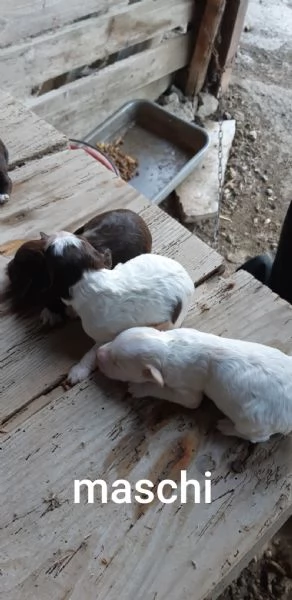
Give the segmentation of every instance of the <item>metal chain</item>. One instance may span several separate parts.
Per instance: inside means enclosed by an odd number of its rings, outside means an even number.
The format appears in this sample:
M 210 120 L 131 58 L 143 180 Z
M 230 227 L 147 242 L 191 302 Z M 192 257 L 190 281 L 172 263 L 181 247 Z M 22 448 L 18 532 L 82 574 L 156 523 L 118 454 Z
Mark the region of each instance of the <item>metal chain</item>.
M 214 229 L 214 234 L 213 238 L 214 242 L 214 246 L 218 251 L 219 245 L 220 223 L 220 215 L 223 196 L 224 189 L 223 184 L 224 184 L 223 161 L 223 101 L 222 103 L 223 95 L 221 81 L 225 68 L 220 65 L 219 55 L 215 46 L 212 52 L 215 63 L 217 74 L 218 79 L 219 77 L 218 96 L 218 103 L 219 117 L 218 124 L 219 122 L 218 141 L 218 207 L 217 216 Z M 220 42 L 220 37 L 218 41 Z
M 219 120 L 218 143 L 218 207 L 217 216 L 214 229 L 214 246 L 218 251 L 219 245 L 220 221 L 220 215 L 224 189 L 223 183 L 223 120 L 222 97 L 222 90 L 221 85 L 219 85 L 218 94 Z

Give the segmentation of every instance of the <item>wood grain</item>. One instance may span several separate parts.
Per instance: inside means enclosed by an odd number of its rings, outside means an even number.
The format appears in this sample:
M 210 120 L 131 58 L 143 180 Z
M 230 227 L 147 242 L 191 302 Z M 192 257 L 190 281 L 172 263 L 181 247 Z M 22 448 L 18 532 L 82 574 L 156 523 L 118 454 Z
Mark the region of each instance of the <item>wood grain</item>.
M 203 600 L 209 597 L 216 598 L 239 568 L 245 565 L 259 546 L 291 513 L 291 476 L 292 438 L 278 439 L 250 448 L 244 442 L 223 437 L 214 431 L 217 414 L 206 401 L 203 408 L 193 412 L 156 401 L 131 401 L 125 397 L 125 389 L 97 377 L 65 393 L 59 388 L 49 393 L 50 403 L 6 436 L 2 434 L 2 457 L 3 480 L 1 500 L 1 520 L 5 533 L 0 542 L 2 561 L 2 590 L 6 600 L 31 600 L 34 589 L 43 600 L 79 600 L 82 596 L 89 600 L 110 600 L 134 598 L 138 600 L 194 600 Z M 246 274 L 238 273 L 229 281 L 222 281 L 209 296 L 202 286 L 200 301 L 209 302 L 209 309 L 202 311 L 198 303 L 189 322 L 216 333 L 266 342 L 269 338 L 268 330 L 273 322 L 271 336 L 278 329 L 278 336 L 292 351 L 292 329 L 291 308 Z M 181 469 L 187 469 L 188 477 L 203 481 L 206 469 L 212 471 L 212 504 L 194 504 L 190 493 L 187 504 L 181 505 L 178 500 L 165 506 L 156 501 L 151 505 L 100 503 L 97 495 L 95 505 L 87 505 L 84 493 L 80 504 L 73 504 L 73 479 L 102 478 L 110 485 L 116 478 L 126 478 L 133 485 L 139 478 L 148 478 L 156 484 L 162 479 L 169 478 L 179 483 Z M 240 472 L 232 467 L 235 462 L 243 466 Z
M 174 74 L 171 73 L 159 79 L 134 90 L 128 89 L 126 85 L 124 89 L 118 97 L 114 96 L 103 102 L 98 111 L 92 111 L 91 114 L 84 115 L 84 121 L 79 121 L 79 125 L 70 124 L 66 125 L 66 118 L 62 128 L 66 129 L 68 137 L 73 137 L 83 139 L 98 125 L 124 104 L 130 101 L 143 99 L 155 101 L 169 88 L 173 80 Z M 43 115 L 43 119 L 50 120 L 50 114 Z
M 33 88 L 45 81 L 72 70 L 106 58 L 112 54 L 166 32 L 178 26 L 185 26 L 192 20 L 193 6 L 193 0 L 147 0 L 127 6 L 123 9 L 118 5 L 103 16 L 87 19 L 49 33 L 28 40 L 22 43 L 0 50 L 0 76 L 3 86 L 19 97 L 30 96 Z
M 7 2 L 4 0 L 0 0 L 1 28 L 1 38 L 0 47 L 4 47 L 13 44 L 17 44 L 21 41 L 29 37 L 33 38 L 38 35 L 49 30 L 56 30 L 67 24 L 73 23 L 78 21 L 106 13 L 112 7 L 122 7 L 127 5 L 130 0 L 83 0 L 81 3 L 80 0 L 44 0 L 10 0 Z
M 39 157 L 49 152 L 52 152 L 66 146 L 67 141 L 64 135 L 59 132 L 39 117 L 8 94 L 0 90 L 0 101 L 1 105 L 0 118 L 0 137 L 7 146 L 9 153 L 9 162 L 10 168 L 29 160 Z
M 190 36 L 186 34 L 170 39 L 163 43 L 159 47 L 146 50 L 115 63 L 91 75 L 63 86 L 35 99 L 28 101 L 28 105 L 40 116 L 44 117 L 57 128 L 72 137 L 83 136 L 91 131 L 110 112 L 132 97 L 133 93 L 141 90 L 153 82 L 182 68 L 188 63 Z
M 202 281 L 222 266 L 223 258 L 157 207 L 152 205 L 132 188 L 101 166 L 82 151 L 63 151 L 31 163 L 13 173 L 17 176 L 11 201 L 4 207 L 0 224 L 0 252 L 14 246 L 12 241 L 39 237 L 39 231 L 51 232 L 62 229 L 74 230 L 98 213 L 109 208 L 127 207 L 141 214 L 148 224 L 153 236 L 153 249 L 158 253 L 165 254 L 176 259 L 184 265 L 196 283 Z M 78 323 L 68 325 L 64 330 L 47 333 L 42 329 L 37 319 L 20 320 L 10 315 L 4 307 L 1 316 L 1 331 L 0 354 L 3 367 L 1 384 L 4 395 L 0 410 L 0 417 L 3 422 L 21 408 L 53 387 L 64 377 L 72 364 L 81 357 L 88 345 L 85 336 L 80 334 Z M 27 382 L 27 373 L 32 371 L 38 374 Z
M 204 84 L 211 56 L 213 51 L 217 33 L 221 22 L 226 2 L 226 0 L 207 0 L 205 4 L 205 8 L 196 41 L 193 55 L 190 62 L 186 88 L 186 95 L 195 95 L 200 92 Z
M 218 54 L 219 66 L 222 71 L 222 74 L 217 74 L 218 84 L 218 88 L 220 83 L 222 93 L 225 93 L 230 82 L 233 67 L 240 40 L 248 7 L 248 0 L 230 0 L 225 10 L 222 21 L 220 33 L 220 43 L 218 43 Z
M 162 253 L 176 254 L 181 241 L 186 244 L 181 251 L 182 260 L 195 282 L 200 282 L 222 265 L 222 258 L 182 226 L 150 203 L 133 188 L 103 167 L 82 150 L 66 150 L 46 157 L 13 171 L 14 193 L 9 202 L 1 210 L 0 233 L 0 252 L 4 245 L 5 254 L 14 240 L 32 239 L 39 236 L 40 230 L 51 232 L 62 229 L 74 230 L 98 213 L 110 208 L 128 207 L 143 214 L 150 225 L 157 250 Z

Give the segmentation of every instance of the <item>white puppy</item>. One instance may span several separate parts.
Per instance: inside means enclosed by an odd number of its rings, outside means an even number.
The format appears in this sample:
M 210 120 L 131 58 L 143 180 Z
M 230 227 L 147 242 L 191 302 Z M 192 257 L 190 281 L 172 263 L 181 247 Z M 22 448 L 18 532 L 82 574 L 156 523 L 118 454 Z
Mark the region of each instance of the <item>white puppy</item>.
M 65 304 L 71 306 L 81 319 L 83 329 L 97 343 L 70 372 L 67 381 L 72 385 L 88 376 L 96 368 L 96 351 L 99 346 L 112 339 L 123 330 L 136 326 L 149 325 L 164 329 L 180 326 L 194 297 L 194 283 L 184 268 L 177 262 L 169 258 L 153 254 L 142 254 L 123 264 L 118 264 L 113 270 L 109 270 L 110 262 L 110 254 L 108 250 L 97 252 L 84 240 L 65 232 L 60 232 L 47 241 L 46 256 L 53 281 L 62 291 L 62 299 Z
M 151 396 L 171 401 L 190 408 L 198 408 L 205 393 L 228 418 L 219 421 L 218 428 L 222 433 L 247 439 L 253 442 L 267 441 L 271 435 L 278 433 L 287 434 L 292 430 L 292 358 L 274 348 L 254 343 L 223 338 L 191 329 L 181 329 L 163 332 L 150 328 L 136 328 L 123 332 L 113 341 L 102 346 L 97 352 L 98 366 L 104 374 L 113 379 L 132 382 L 129 388 L 130 393 L 137 398 Z

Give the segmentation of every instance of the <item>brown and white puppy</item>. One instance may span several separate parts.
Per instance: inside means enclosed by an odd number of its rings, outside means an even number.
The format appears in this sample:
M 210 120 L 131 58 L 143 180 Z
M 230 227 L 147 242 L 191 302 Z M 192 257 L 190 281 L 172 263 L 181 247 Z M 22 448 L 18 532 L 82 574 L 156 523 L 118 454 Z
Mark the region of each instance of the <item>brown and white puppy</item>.
M 102 344 L 111 340 L 120 332 L 131 327 L 157 325 L 161 328 L 167 329 L 180 326 L 194 297 L 194 283 L 182 265 L 173 259 L 155 254 L 144 254 L 137 256 L 123 264 L 121 263 L 111 270 L 110 251 L 97 252 L 87 241 L 71 233 L 63 231 L 50 237 L 47 242 L 46 257 L 53 284 L 60 291 L 62 299 L 81 319 L 83 329 L 96 343 L 71 370 L 67 379 L 68 384 L 73 385 L 87 377 L 96 367 L 96 349 Z
M 11 301 L 14 311 L 21 312 L 30 309 L 42 309 L 41 317 L 44 324 L 54 325 L 65 317 L 66 307 L 61 300 L 62 294 L 55 281 L 53 286 L 45 254 L 45 249 L 47 236 L 43 235 L 41 239 L 29 241 L 20 246 L 12 260 L 8 263 L 7 272 L 9 281 L 6 295 Z M 101 213 L 74 232 L 81 238 L 85 240 L 96 250 L 103 252 L 107 248 L 111 251 L 112 267 L 125 262 L 138 255 L 151 252 L 152 246 L 152 236 L 144 220 L 137 214 L 130 210 L 124 209 L 118 209 Z
M 11 193 L 12 187 L 12 182 L 8 174 L 8 170 L 9 156 L 8 151 L 5 145 L 0 138 L 0 205 L 6 203 L 9 199 Z

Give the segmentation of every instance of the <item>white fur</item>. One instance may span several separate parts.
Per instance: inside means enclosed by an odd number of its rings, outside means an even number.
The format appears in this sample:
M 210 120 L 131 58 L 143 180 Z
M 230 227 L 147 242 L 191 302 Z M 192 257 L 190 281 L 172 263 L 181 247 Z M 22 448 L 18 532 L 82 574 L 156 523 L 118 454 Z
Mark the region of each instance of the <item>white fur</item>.
M 255 442 L 266 441 L 275 433 L 287 434 L 292 431 L 292 357 L 288 356 L 276 349 L 259 344 L 237 340 L 228 339 L 190 329 L 182 329 L 163 332 L 147 328 L 136 328 L 122 333 L 112 342 L 101 347 L 97 353 L 99 368 L 110 378 L 132 382 L 129 389 L 133 396 L 140 398 L 148 395 L 178 403 L 190 408 L 197 408 L 203 398 L 203 394 L 207 395 L 228 418 L 220 421 L 217 427 L 226 435 L 237 436 Z
M 72 367 L 69 374 L 67 378 L 67 383 L 72 386 L 85 379 L 89 376 L 91 372 L 93 372 L 96 367 L 96 353 L 97 349 L 95 344 L 83 357 L 77 364 Z
M 0 194 L 0 205 L 4 204 L 9 201 L 10 196 L 7 194 Z
M 49 236 L 46 245 L 46 250 L 49 246 L 53 248 L 54 255 L 62 255 L 65 248 L 72 245 L 78 248 L 82 247 L 82 241 L 75 235 L 69 232 L 61 231 L 56 234 Z
M 169 327 L 173 309 L 179 300 L 182 304 L 182 308 L 175 325 L 180 326 L 186 314 L 194 295 L 194 284 L 184 268 L 177 261 L 158 255 L 146 254 L 138 256 L 124 264 L 119 264 L 112 270 L 105 269 L 85 272 L 81 280 L 71 288 L 71 299 L 64 302 L 72 307 L 81 318 L 83 329 L 96 343 L 96 347 L 112 339 L 123 330 L 140 325 L 154 325 L 168 322 Z M 76 371 L 69 373 L 68 382 L 72 384 L 76 377 Z M 82 365 L 82 374 L 87 370 L 83 366 L 88 363 L 85 356 Z M 92 370 L 92 362 L 88 361 Z M 88 368 L 87 375 L 91 372 Z

